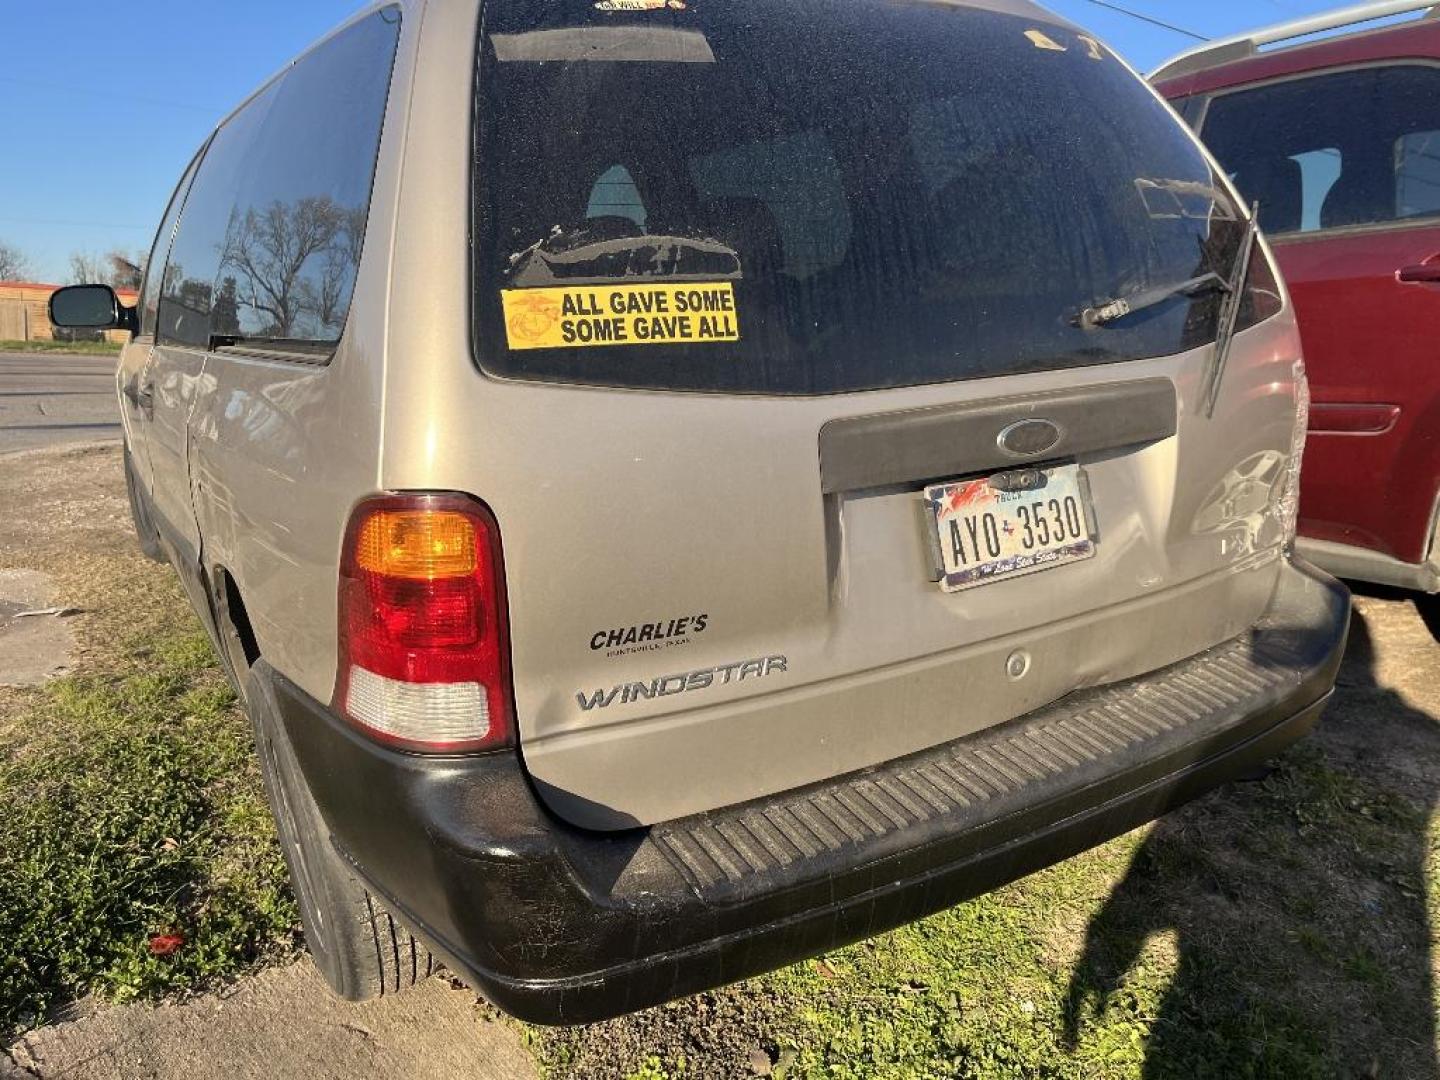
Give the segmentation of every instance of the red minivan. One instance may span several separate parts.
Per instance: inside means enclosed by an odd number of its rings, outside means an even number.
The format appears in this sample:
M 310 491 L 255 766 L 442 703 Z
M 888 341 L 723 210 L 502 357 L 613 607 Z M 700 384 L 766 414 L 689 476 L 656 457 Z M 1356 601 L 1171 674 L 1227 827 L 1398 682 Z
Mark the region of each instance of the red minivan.
M 1338 576 L 1432 593 L 1440 592 L 1440 552 L 1436 544 L 1437 494 L 1440 490 L 1440 20 L 1430 17 L 1317 39 L 1308 36 L 1430 6 L 1390 1 L 1353 8 L 1199 46 L 1170 60 L 1150 75 L 1155 86 L 1196 130 L 1248 200 L 1259 203 L 1259 218 L 1289 287 L 1298 318 L 1313 398 L 1304 462 L 1298 550 Z

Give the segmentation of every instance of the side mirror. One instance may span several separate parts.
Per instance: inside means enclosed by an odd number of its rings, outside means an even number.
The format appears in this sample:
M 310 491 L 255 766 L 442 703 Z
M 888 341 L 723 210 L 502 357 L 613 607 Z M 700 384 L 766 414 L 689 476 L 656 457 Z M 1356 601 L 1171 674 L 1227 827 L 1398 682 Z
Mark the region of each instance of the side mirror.
M 111 286 L 99 284 L 86 284 L 60 288 L 51 295 L 48 303 L 50 320 L 56 327 L 94 330 L 125 329 L 134 332 L 136 328 L 135 309 L 122 305 Z

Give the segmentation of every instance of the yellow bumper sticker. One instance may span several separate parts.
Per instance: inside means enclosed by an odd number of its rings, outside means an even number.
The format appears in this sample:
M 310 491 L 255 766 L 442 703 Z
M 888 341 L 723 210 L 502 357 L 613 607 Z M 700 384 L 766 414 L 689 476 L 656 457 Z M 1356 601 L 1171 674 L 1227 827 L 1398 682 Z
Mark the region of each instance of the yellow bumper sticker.
M 594 346 L 739 341 L 739 322 L 731 281 L 664 284 L 631 284 L 612 286 L 575 286 L 501 290 L 509 349 L 513 350 Z

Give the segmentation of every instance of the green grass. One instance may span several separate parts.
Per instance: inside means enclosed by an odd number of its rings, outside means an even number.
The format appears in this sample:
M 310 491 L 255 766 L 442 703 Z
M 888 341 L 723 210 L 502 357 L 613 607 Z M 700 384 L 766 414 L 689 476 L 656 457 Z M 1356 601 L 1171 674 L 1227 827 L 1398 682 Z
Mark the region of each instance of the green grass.
M 120 1001 L 195 987 L 292 951 L 298 922 L 253 755 L 250 730 L 217 668 L 208 641 L 188 617 L 183 627 L 131 648 L 113 673 L 64 678 L 21 699 L 0 764 L 0 1037 L 43 1021 L 55 1007 L 89 991 Z M 164 932 L 181 934 L 184 943 L 170 955 L 153 955 L 148 939 Z
M 1159 822 L 994 892 L 883 936 L 701 998 L 581 1030 L 531 1029 L 530 1042 L 551 1077 L 744 1077 L 751 1048 L 764 1049 L 782 1080 L 886 1078 L 1145 1078 L 1306 1080 L 1338 1076 L 1430 1076 L 1436 1019 L 1425 893 L 1440 894 L 1435 822 L 1427 809 L 1333 759 L 1315 744 L 1300 744 L 1264 782 L 1231 786 Z M 739 1017 L 717 1039 L 709 1030 L 723 1017 Z
M 14 340 L 0 340 L 0 351 L 9 352 L 25 352 L 38 353 L 43 352 L 65 354 L 98 355 L 117 355 L 123 347 L 119 344 L 107 341 L 96 342 L 28 341 Z

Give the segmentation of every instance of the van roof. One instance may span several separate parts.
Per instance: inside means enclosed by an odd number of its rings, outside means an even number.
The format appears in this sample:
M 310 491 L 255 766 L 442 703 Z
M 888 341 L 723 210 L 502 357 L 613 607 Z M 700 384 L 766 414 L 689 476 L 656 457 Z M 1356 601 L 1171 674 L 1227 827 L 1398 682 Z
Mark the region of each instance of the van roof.
M 1440 5 L 1431 0 L 1374 0 L 1206 42 L 1171 57 L 1148 74 L 1152 83 L 1174 79 L 1249 59 L 1259 55 L 1262 47 L 1291 42 L 1279 48 L 1266 50 L 1265 55 L 1327 45 L 1365 34 L 1401 34 L 1411 32 L 1414 22 L 1434 19 L 1440 16 Z M 1421 19 L 1375 27 L 1367 25 L 1377 20 L 1414 12 L 1425 12 Z M 1312 35 L 1354 26 L 1350 33 L 1333 35 L 1317 40 Z

